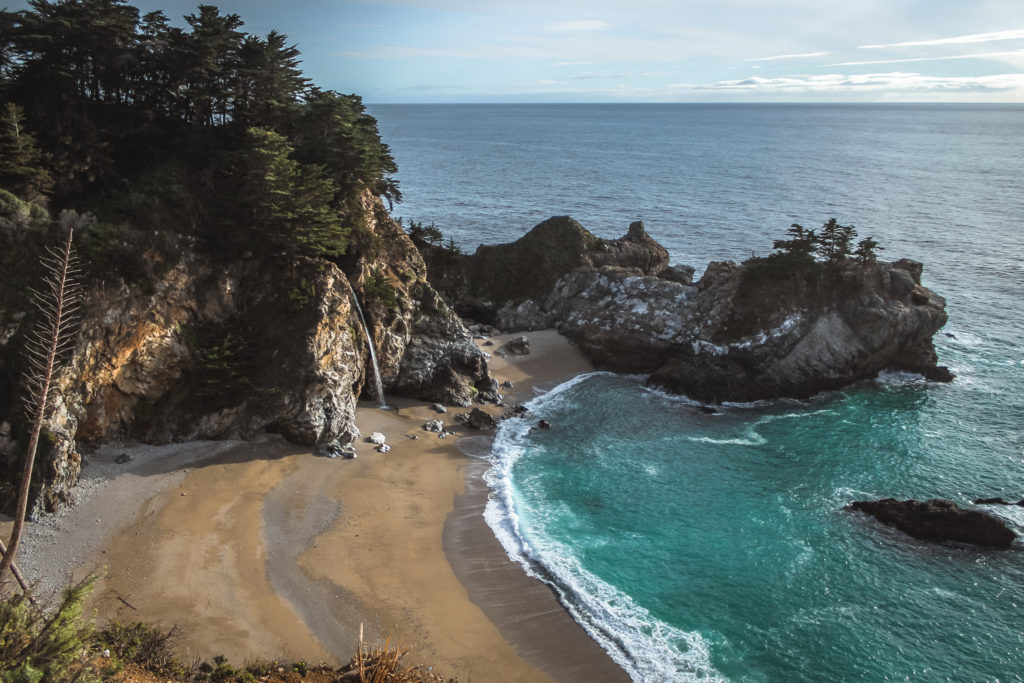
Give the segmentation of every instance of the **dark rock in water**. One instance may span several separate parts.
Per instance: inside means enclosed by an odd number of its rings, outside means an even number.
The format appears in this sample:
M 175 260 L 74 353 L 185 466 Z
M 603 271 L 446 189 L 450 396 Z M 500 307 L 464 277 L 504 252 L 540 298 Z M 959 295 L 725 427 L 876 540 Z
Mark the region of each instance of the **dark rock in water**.
M 543 419 L 538 422 L 537 427 L 541 429 L 550 429 L 551 425 L 549 421 Z
M 518 355 L 528 355 L 530 352 L 530 345 L 528 337 L 524 336 L 519 336 L 509 341 L 505 346 L 506 349 L 513 354 Z
M 700 413 L 705 414 L 717 414 L 718 410 L 713 407 L 705 405 L 701 405 L 698 409 Z
M 125 464 L 131 461 L 132 457 L 127 453 L 119 454 L 115 460 L 116 464 Z
M 516 415 L 521 417 L 528 413 L 528 408 L 525 406 L 520 404 L 513 407 L 513 413 Z
M 912 500 L 901 501 L 889 498 L 876 501 L 856 501 L 850 504 L 850 509 L 866 512 L 885 524 L 892 526 L 916 538 L 932 542 L 949 541 L 1008 549 L 1017 536 L 1001 520 L 981 511 L 964 509 L 949 500 L 933 499 L 923 502 Z
M 469 415 L 466 423 L 470 428 L 478 430 L 489 430 L 496 427 L 496 423 L 493 417 L 485 411 L 479 408 L 475 408 Z
M 1024 499 L 1021 500 L 1015 503 L 1009 502 L 1000 497 L 994 498 L 980 498 L 975 500 L 973 504 L 980 505 L 1002 505 L 1009 506 L 1011 505 L 1024 507 Z
M 956 375 L 950 371 L 947 366 L 938 366 L 938 365 L 931 368 L 927 368 L 923 374 L 926 379 L 936 382 L 947 383 L 951 382 L 955 379 Z

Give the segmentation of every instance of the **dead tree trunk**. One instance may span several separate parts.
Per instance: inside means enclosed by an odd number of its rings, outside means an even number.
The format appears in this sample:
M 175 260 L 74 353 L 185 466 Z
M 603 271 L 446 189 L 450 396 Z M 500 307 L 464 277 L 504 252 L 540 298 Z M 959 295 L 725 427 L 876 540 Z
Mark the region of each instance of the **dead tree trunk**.
M 33 292 L 40 316 L 39 321 L 26 345 L 29 360 L 27 408 L 32 418 L 32 426 L 23 468 L 11 536 L 0 563 L 0 578 L 11 567 L 19 544 L 25 520 L 35 457 L 49 396 L 53 374 L 61 353 L 72 341 L 70 331 L 76 316 L 80 299 L 77 261 L 72 250 L 73 226 L 68 230 L 67 240 L 61 251 L 50 249 L 41 260 L 46 270 L 45 287 Z

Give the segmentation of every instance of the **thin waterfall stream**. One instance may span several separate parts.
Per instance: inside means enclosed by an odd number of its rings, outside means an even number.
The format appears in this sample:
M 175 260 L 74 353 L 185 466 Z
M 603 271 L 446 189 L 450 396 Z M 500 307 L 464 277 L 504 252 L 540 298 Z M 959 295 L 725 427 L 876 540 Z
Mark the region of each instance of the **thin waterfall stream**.
M 347 283 L 361 323 L 368 345 L 373 368 L 375 387 L 380 409 L 387 409 L 388 407 L 385 401 L 382 383 L 379 366 L 374 344 L 359 301 L 351 282 L 346 278 Z

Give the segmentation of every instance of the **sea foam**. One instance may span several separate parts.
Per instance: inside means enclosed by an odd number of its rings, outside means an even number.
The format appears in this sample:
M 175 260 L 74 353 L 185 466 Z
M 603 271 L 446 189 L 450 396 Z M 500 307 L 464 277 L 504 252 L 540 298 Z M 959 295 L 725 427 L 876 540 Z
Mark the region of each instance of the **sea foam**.
M 552 586 L 563 605 L 576 620 L 635 681 L 724 681 L 711 666 L 708 644 L 700 634 L 681 630 L 656 618 L 630 597 L 583 567 L 572 548 L 536 533 L 525 524 L 517 507 L 517 491 L 512 475 L 513 468 L 527 451 L 526 437 L 532 427 L 530 420 L 514 419 L 502 423 L 494 443 L 490 468 L 483 477 L 492 491 L 485 509 L 485 519 L 510 557 L 522 565 L 527 574 Z M 573 379 L 526 404 L 532 414 L 541 414 L 567 398 L 566 392 L 588 379 L 610 373 L 590 373 Z

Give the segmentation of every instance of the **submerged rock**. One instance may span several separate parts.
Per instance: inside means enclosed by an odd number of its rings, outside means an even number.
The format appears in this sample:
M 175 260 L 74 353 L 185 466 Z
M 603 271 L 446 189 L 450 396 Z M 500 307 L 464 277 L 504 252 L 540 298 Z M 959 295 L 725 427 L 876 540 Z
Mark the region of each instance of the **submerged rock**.
M 1021 500 L 1015 503 L 1007 501 L 1000 497 L 994 498 L 980 498 L 973 501 L 977 505 L 993 505 L 1016 506 L 1024 507 L 1024 499 Z
M 933 542 L 949 541 L 1000 548 L 1009 548 L 1017 535 L 1000 519 L 981 511 L 962 509 L 950 500 L 933 499 L 923 502 L 888 498 L 876 501 L 854 501 L 848 508 L 870 514 L 883 523 L 894 527 L 918 539 Z

